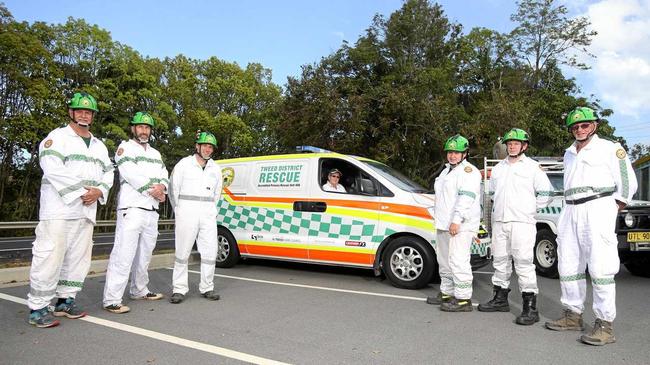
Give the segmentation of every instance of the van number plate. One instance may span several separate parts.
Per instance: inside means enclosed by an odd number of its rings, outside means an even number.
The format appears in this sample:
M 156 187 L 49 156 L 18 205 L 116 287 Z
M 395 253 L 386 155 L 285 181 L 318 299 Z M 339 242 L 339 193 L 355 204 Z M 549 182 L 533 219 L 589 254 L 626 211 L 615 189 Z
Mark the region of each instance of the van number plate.
M 630 242 L 649 242 L 650 240 L 650 232 L 628 232 L 627 237 L 627 241 Z

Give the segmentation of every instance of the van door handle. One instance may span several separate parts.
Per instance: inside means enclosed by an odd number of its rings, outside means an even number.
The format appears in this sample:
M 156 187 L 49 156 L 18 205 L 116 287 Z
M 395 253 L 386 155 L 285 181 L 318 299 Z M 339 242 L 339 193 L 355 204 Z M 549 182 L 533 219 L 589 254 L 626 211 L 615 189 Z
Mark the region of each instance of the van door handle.
M 317 212 L 325 212 L 327 208 L 327 204 L 325 202 L 309 201 L 294 201 L 293 206 L 294 211 Z

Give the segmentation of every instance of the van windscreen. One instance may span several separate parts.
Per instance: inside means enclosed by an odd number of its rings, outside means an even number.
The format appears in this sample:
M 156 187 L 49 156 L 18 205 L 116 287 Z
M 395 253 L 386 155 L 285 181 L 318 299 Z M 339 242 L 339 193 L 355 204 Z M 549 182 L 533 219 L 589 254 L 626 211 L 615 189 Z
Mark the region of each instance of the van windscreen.
M 414 182 L 404 175 L 398 171 L 382 163 L 376 161 L 368 160 L 362 160 L 362 162 L 369 166 L 373 170 L 388 180 L 393 184 L 399 188 L 406 191 L 414 193 L 426 193 L 429 191 L 418 184 Z

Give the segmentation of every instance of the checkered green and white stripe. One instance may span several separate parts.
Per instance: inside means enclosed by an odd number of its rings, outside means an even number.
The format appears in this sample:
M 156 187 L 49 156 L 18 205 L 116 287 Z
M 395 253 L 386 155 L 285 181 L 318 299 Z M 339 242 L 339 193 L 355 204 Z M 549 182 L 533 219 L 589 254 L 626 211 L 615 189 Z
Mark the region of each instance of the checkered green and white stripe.
M 238 230 L 284 234 L 294 234 L 302 236 L 314 236 L 379 243 L 386 237 L 396 232 L 387 227 L 381 236 L 373 234 L 376 228 L 376 224 L 368 224 L 358 219 L 344 216 L 333 216 L 328 214 L 259 207 L 236 206 L 228 203 L 225 199 L 221 199 L 217 204 L 219 211 L 217 217 L 219 223 L 231 230 Z

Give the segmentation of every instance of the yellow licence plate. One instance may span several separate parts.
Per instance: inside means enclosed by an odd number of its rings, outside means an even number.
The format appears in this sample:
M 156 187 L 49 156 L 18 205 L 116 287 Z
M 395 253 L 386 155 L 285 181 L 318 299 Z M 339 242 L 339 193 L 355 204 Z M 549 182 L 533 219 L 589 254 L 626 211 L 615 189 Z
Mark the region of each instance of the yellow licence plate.
M 650 232 L 628 232 L 627 237 L 627 241 L 630 242 L 645 242 L 650 241 Z

